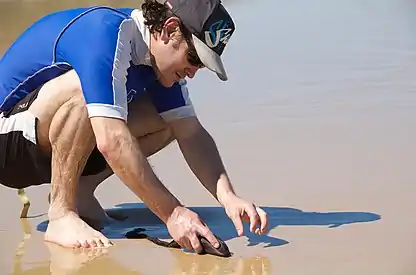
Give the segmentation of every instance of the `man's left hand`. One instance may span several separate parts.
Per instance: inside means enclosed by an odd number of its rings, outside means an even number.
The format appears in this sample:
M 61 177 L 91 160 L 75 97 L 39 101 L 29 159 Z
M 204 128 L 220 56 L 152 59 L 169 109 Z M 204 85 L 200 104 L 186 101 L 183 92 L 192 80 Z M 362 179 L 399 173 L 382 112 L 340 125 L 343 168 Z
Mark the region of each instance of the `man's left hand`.
M 268 227 L 268 217 L 266 212 L 261 208 L 256 206 L 252 203 L 246 201 L 242 199 L 235 195 L 230 195 L 223 201 L 223 205 L 228 216 L 233 222 L 239 236 L 243 236 L 244 232 L 243 222 L 250 222 L 250 230 L 251 232 L 259 235 L 265 233 Z

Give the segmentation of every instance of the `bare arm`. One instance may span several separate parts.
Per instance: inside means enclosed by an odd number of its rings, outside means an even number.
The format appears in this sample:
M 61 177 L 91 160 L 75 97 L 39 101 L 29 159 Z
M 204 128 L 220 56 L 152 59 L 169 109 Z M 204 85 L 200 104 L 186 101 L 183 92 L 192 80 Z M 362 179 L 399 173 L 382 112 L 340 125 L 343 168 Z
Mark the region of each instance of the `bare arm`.
M 172 130 L 186 161 L 193 172 L 208 191 L 223 205 L 226 197 L 231 194 L 235 195 L 234 191 L 222 161 L 217 147 L 212 137 L 200 123 L 196 117 L 190 117 L 179 120 L 176 120 L 170 123 Z
M 233 222 L 240 237 L 244 232 L 243 221 L 250 221 L 250 232 L 259 234 L 265 231 L 268 226 L 268 221 L 266 212 L 253 204 L 242 199 L 237 196 L 234 191 L 222 161 L 216 145 L 212 137 L 199 122 L 196 117 L 189 117 L 171 122 L 171 127 L 186 161 L 191 169 L 200 181 L 219 202 L 226 210 L 227 214 Z M 257 226 L 261 226 L 261 228 L 256 229 Z
M 100 117 L 93 117 L 91 120 L 93 130 L 97 140 L 97 147 L 103 155 L 116 175 L 134 192 L 165 224 L 177 206 L 182 205 L 158 179 L 140 149 L 136 140 L 131 134 L 125 122 L 119 119 Z

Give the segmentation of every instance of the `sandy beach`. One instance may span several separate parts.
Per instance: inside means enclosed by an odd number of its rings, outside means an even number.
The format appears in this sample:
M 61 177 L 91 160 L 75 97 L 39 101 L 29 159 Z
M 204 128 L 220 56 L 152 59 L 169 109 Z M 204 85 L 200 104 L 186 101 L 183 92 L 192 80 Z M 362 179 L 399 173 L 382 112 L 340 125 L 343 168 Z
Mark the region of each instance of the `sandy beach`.
M 124 239 L 124 232 L 136 227 L 143 227 L 155 236 L 170 239 L 164 226 L 115 176 L 109 179 L 95 192 L 105 208 L 129 216 L 127 220 L 103 229 L 116 245 L 105 251 L 73 251 L 42 242 L 47 223 L 48 185 L 26 189 L 32 204 L 29 211 L 30 219 L 19 219 L 21 204 L 15 190 L 0 186 L 0 200 L 2 208 L 0 223 L 0 274 L 108 274 L 221 274 L 252 275 L 349 274 L 406 275 L 416 273 L 416 264 L 412 263 L 416 254 L 416 218 L 413 211 L 416 207 L 416 122 L 416 36 L 416 2 L 403 0 L 280 1 L 267 0 L 262 2 L 223 0 L 237 23 L 237 30 L 225 53 L 224 59 L 230 79 L 227 83 L 219 82 L 211 72 L 202 71 L 188 84 L 192 100 L 201 121 L 214 137 L 238 194 L 264 207 L 270 218 L 270 230 L 267 235 L 259 237 L 249 233 L 240 238 L 224 211 L 200 184 L 187 166 L 175 143 L 149 159 L 157 174 L 169 189 L 185 204 L 195 210 L 217 235 L 224 239 L 234 255 L 226 259 L 205 255 L 201 256 L 179 250 L 160 247 L 146 240 Z M 111 3 L 102 1 L 62 1 L 0 1 L 0 56 L 22 30 L 36 19 L 48 12 L 69 7 Z M 118 1 L 118 6 L 138 5 L 136 1 Z

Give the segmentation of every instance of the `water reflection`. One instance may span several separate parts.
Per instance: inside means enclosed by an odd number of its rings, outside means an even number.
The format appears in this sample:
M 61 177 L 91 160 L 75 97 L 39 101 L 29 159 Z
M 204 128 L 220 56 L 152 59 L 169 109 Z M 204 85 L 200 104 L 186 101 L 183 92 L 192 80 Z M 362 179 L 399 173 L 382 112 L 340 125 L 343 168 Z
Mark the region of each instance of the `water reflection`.
M 109 274 L 137 275 L 144 274 L 134 270 L 125 268 L 107 254 L 108 251 L 99 249 L 95 250 L 76 250 L 68 249 L 52 244 L 46 243 L 50 254 L 50 260 L 41 265 L 39 265 L 33 268 L 23 269 L 21 260 L 16 260 L 14 270 L 12 274 L 15 275 L 32 275 L 50 274 L 55 275 L 96 274 L 100 274 L 111 273 Z
M 13 265 L 13 274 L 23 274 L 22 267 L 22 259 L 24 255 L 25 247 L 27 241 L 31 238 L 32 234 L 31 227 L 29 221 L 26 219 L 21 219 L 21 225 L 23 233 L 23 237 L 21 241 L 19 243 L 17 247 Z
M 172 275 L 185 275 L 208 274 L 217 275 L 221 274 L 238 275 L 271 275 L 271 262 L 269 258 L 260 256 L 256 256 L 245 258 L 235 257 L 237 258 L 226 258 L 226 259 L 210 256 L 200 256 L 192 254 L 183 253 L 179 251 L 172 250 L 172 253 L 175 258 L 175 263 L 169 274 Z
M 22 224 L 22 228 L 24 235 L 22 240 L 19 244 L 15 255 L 12 275 L 33 275 L 50 274 L 54 275 L 93 274 L 102 274 L 106 273 L 115 274 L 132 274 L 139 275 L 139 272 L 125 268 L 108 255 L 108 249 L 69 249 L 50 243 L 44 242 L 50 254 L 49 260 L 47 260 L 37 263 L 36 267 L 24 269 L 23 255 L 24 256 L 26 242 L 31 238 L 32 230 L 28 219 L 21 219 Z
M 33 275 L 50 274 L 54 275 L 97 274 L 103 274 L 105 273 L 127 275 L 137 275 L 144 274 L 139 270 L 125 267 L 121 264 L 109 254 L 109 250 L 118 248 L 100 249 L 69 249 L 50 243 L 45 243 L 49 253 L 49 260 L 38 262 L 35 267 L 25 268 L 23 259 L 26 242 L 32 237 L 32 229 L 28 219 L 21 219 L 22 230 L 24 234 L 22 240 L 19 244 L 15 255 L 12 275 Z M 191 275 L 206 274 L 217 275 L 221 274 L 238 275 L 271 275 L 271 262 L 269 258 L 261 256 L 221 258 L 209 255 L 198 255 L 191 253 L 186 253 L 181 250 L 175 249 L 169 249 L 174 260 L 172 266 L 168 267 L 170 275 Z M 151 264 L 159 261 L 153 259 L 145 263 Z

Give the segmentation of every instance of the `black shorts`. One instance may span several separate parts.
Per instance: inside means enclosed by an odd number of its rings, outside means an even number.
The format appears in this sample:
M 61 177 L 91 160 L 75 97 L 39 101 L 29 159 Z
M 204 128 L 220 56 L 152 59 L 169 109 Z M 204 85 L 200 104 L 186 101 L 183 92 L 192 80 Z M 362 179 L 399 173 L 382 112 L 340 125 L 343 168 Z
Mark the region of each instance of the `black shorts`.
M 13 188 L 18 189 L 50 183 L 51 179 L 51 156 L 41 151 L 37 145 L 37 129 L 38 119 L 27 110 L 39 94 L 40 87 L 38 89 L 29 94 L 17 104 L 9 111 L 5 113 L 0 113 L 0 184 Z M 84 176 L 96 174 L 103 171 L 107 168 L 107 162 L 100 152 L 95 148 L 89 158 L 82 174 Z

